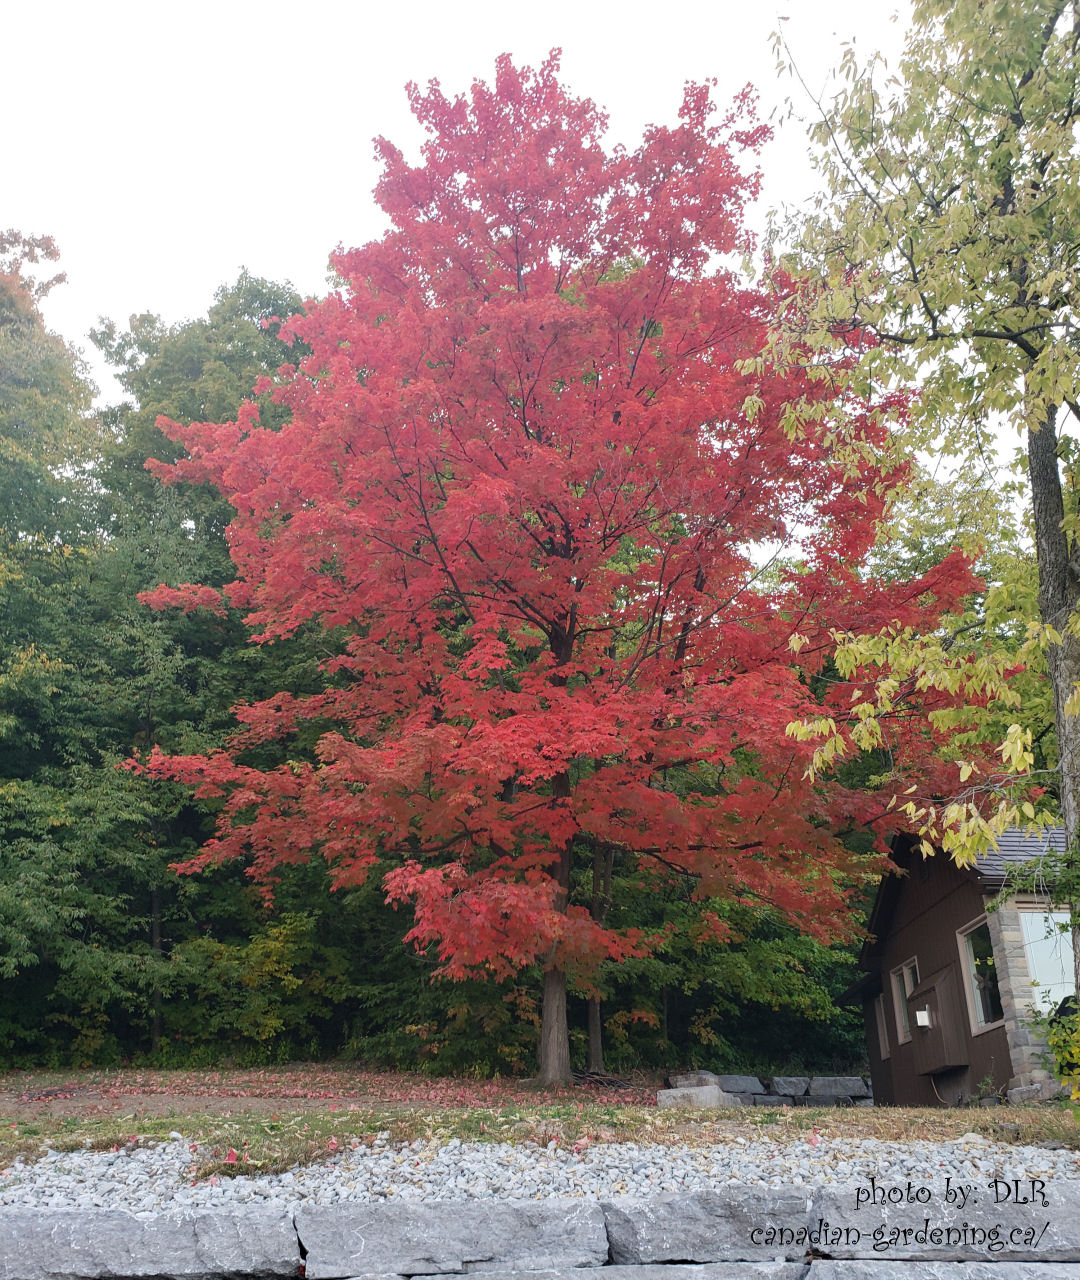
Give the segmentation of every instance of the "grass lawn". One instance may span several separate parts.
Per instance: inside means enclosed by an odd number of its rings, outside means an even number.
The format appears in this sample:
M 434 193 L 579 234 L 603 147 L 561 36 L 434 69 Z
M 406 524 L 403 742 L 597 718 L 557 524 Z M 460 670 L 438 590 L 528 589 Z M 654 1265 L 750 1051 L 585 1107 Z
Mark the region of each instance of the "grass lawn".
M 997 1141 L 1025 1143 L 1052 1142 L 1080 1150 L 1079 1108 L 1060 1105 L 960 1109 L 852 1108 L 740 1108 L 716 1111 L 658 1110 L 654 1104 L 657 1081 L 642 1078 L 625 1091 L 600 1091 L 587 1087 L 541 1093 L 513 1080 L 482 1081 L 371 1071 L 348 1066 L 296 1065 L 288 1068 L 194 1072 L 134 1070 L 13 1073 L 0 1076 L 0 1169 L 19 1156 L 31 1160 L 46 1150 L 105 1149 L 162 1141 L 179 1131 L 192 1150 L 192 1177 L 283 1171 L 295 1165 L 329 1159 L 337 1151 L 360 1144 L 423 1141 L 433 1147 L 453 1139 L 565 1145 L 621 1141 L 695 1145 L 756 1140 L 795 1141 L 816 1131 L 823 1137 L 948 1140 L 972 1131 Z

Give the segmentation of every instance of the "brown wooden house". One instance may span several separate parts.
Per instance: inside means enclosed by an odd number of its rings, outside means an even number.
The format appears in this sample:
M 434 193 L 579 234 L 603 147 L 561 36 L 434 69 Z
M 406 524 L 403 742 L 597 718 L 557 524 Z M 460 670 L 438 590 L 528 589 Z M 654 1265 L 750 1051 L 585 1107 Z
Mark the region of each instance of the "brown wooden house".
M 891 855 L 902 872 L 883 877 L 867 926 L 869 935 L 859 961 L 866 974 L 847 994 L 847 1003 L 862 1002 L 875 1100 L 880 1105 L 955 1105 L 992 1092 L 1022 1098 L 1048 1096 L 1058 1090 L 1046 1063 L 1046 1046 L 1030 1023 L 1030 1008 L 1054 1008 L 1063 996 L 1073 992 L 1071 938 L 1056 928 L 1062 917 L 1042 894 L 1014 894 L 994 910 L 987 909 L 1003 888 L 1009 864 L 1027 863 L 1063 846 L 1064 833 L 1059 829 L 1033 836 L 1019 829 L 1004 833 L 996 850 L 969 869 L 960 869 L 944 854 L 925 859 L 914 841 L 899 839 Z

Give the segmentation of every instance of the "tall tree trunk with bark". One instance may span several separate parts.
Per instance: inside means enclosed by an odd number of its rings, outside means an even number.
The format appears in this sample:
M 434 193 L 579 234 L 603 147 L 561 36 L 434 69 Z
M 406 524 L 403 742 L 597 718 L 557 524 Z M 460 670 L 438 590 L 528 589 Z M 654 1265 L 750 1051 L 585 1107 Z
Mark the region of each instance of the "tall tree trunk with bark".
M 565 972 L 553 957 L 544 969 L 537 1083 L 547 1087 L 557 1087 L 572 1084 L 567 1013 L 567 985 Z M 572 838 L 563 846 L 556 871 L 557 886 L 555 905 L 564 914 L 568 905 L 573 846 Z M 567 799 L 571 795 L 570 779 L 567 773 L 561 772 L 553 779 L 552 794 L 555 801 Z
M 161 889 L 156 885 L 151 891 L 151 950 L 156 969 L 155 977 L 151 998 L 151 1050 L 155 1055 L 160 1047 L 162 1032 L 163 998 L 158 975 L 163 955 Z
M 593 920 L 600 924 L 605 922 L 611 903 L 611 883 L 613 870 L 614 850 L 612 846 L 595 842 L 593 852 L 593 878 L 590 911 Z M 589 998 L 587 1007 L 588 1053 L 587 1067 L 589 1071 L 602 1073 L 606 1071 L 603 1054 L 603 1028 L 601 1010 L 601 998 L 598 992 Z
M 1080 591 L 1076 561 L 1077 550 L 1064 527 L 1065 513 L 1059 466 L 1055 409 L 1049 411 L 1028 430 L 1028 459 L 1034 517 L 1039 584 L 1039 607 L 1042 621 L 1062 638 L 1048 647 L 1047 658 L 1053 696 L 1059 760 L 1060 807 L 1067 845 L 1064 892 L 1068 895 L 1073 944 L 1075 989 L 1080 992 L 1080 884 L 1076 883 L 1080 871 L 1077 840 L 1080 833 L 1080 716 L 1066 712 L 1066 704 L 1074 689 L 1080 686 L 1080 639 L 1068 624 L 1076 617 Z
M 597 995 L 589 997 L 587 1007 L 588 1051 L 587 1068 L 590 1072 L 605 1073 L 606 1069 L 603 1054 L 603 1032 L 601 998 Z
M 539 1051 L 540 1066 L 536 1079 L 538 1084 L 548 1087 L 558 1087 L 572 1083 L 569 1047 L 567 1012 L 567 987 L 565 971 L 553 966 L 544 971 L 542 1003 L 542 1018 Z

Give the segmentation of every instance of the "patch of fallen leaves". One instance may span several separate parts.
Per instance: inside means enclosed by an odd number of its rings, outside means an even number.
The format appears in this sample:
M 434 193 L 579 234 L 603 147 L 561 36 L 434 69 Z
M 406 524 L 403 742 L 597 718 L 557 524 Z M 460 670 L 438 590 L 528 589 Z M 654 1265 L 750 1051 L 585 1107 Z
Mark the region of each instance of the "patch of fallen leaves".
M 766 1139 L 782 1144 L 835 1138 L 945 1141 L 973 1131 L 997 1141 L 1030 1144 L 1049 1141 L 1080 1149 L 1080 1131 L 1074 1110 L 1064 1106 L 945 1110 L 886 1108 L 824 1109 L 742 1108 L 714 1112 L 655 1108 L 655 1082 L 636 1081 L 631 1089 L 615 1093 L 578 1089 L 538 1091 L 520 1081 L 445 1079 L 336 1066 L 310 1066 L 275 1070 L 198 1072 L 89 1072 L 50 1077 L 45 1072 L 0 1077 L 0 1171 L 18 1156 L 32 1160 L 45 1149 L 131 1150 L 136 1145 L 165 1141 L 178 1131 L 189 1146 L 191 1180 L 283 1171 L 296 1165 L 333 1161 L 340 1151 L 378 1142 L 395 1147 L 421 1139 L 432 1153 L 449 1140 L 550 1144 L 581 1151 L 593 1143 L 634 1142 L 699 1146 Z M 23 1114 L 5 1110 L 6 1099 L 22 1098 Z
M 0 1106 L 6 1096 L 21 1104 L 48 1103 L 85 1097 L 103 1100 L 174 1095 L 188 1099 L 215 1098 L 361 1102 L 375 1106 L 484 1107 L 578 1100 L 586 1094 L 592 1104 L 654 1106 L 656 1082 L 642 1079 L 623 1089 L 605 1089 L 592 1086 L 540 1091 L 517 1079 L 480 1080 L 455 1077 L 432 1077 L 417 1073 L 375 1071 L 346 1065 L 306 1064 L 274 1069 L 195 1071 L 124 1069 L 67 1073 L 62 1081 L 49 1073 L 13 1073 L 0 1076 Z

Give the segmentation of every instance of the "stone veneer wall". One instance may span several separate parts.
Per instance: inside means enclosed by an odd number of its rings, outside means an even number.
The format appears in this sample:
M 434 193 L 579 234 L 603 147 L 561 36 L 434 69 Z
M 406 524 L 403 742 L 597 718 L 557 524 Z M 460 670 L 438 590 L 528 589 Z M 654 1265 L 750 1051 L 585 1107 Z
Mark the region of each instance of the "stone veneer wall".
M 1008 1088 L 1031 1090 L 1030 1096 L 1049 1096 L 1059 1091 L 1057 1082 L 1044 1065 L 1044 1055 L 1049 1053 L 1048 1045 L 1030 1019 L 1030 1009 L 1039 1007 L 1039 991 L 1032 985 L 1024 943 L 1019 910 L 1014 899 L 1010 899 L 997 910 L 988 912 L 987 919 L 996 962 L 999 991 L 1011 1053 L 1012 1076 Z

